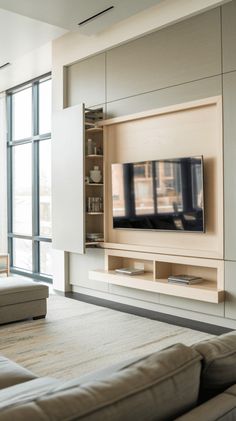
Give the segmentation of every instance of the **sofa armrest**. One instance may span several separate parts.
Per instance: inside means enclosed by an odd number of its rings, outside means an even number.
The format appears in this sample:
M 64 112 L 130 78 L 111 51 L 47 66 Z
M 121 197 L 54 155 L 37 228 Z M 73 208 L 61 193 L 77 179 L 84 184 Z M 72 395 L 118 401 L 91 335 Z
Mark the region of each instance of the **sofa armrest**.
M 2 389 L 21 383 L 34 379 L 38 376 L 36 376 L 28 370 L 22 367 L 16 363 L 2 356 L 0 356 L 0 389 Z

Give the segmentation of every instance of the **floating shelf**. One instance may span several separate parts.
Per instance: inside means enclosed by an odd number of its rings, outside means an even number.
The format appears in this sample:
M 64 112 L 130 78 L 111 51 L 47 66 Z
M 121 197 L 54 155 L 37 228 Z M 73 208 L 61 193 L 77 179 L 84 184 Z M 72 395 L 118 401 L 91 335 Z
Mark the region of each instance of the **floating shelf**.
M 163 279 L 153 280 L 153 272 L 146 272 L 140 275 L 131 276 L 121 275 L 114 271 L 97 270 L 95 271 L 89 271 L 89 279 L 105 282 L 111 284 L 132 288 L 139 289 L 162 294 L 202 301 L 214 303 L 218 303 L 224 301 L 224 291 L 216 289 L 216 282 L 204 281 L 202 283 L 193 285 L 185 286 L 168 283 L 167 279 Z

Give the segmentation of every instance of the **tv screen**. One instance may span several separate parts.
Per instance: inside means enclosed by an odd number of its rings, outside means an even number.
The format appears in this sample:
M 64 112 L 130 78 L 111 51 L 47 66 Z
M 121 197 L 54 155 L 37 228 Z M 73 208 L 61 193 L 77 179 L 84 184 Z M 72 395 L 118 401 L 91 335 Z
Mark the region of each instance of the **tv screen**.
M 204 232 L 204 226 L 203 175 L 203 156 L 190 157 L 158 160 L 130 163 L 122 163 L 112 164 L 112 196 L 113 228 L 120 229 L 155 230 L 180 231 L 189 231 Z

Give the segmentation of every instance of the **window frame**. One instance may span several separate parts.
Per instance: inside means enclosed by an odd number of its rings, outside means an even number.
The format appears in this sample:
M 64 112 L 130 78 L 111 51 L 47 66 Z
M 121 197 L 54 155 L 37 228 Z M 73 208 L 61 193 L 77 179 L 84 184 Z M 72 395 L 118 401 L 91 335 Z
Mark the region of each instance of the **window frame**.
M 52 242 L 52 237 L 40 236 L 40 188 L 39 184 L 40 180 L 39 167 L 39 150 L 40 142 L 51 140 L 51 132 L 39 134 L 39 84 L 51 79 L 51 72 L 37 78 L 11 89 L 7 91 L 7 151 L 7 182 L 8 204 L 8 249 L 10 256 L 10 271 L 13 273 L 52 283 L 52 276 L 47 275 L 40 272 L 40 243 Z M 14 234 L 13 229 L 13 148 L 25 144 L 32 144 L 32 235 Z M 13 108 L 12 99 L 14 94 L 30 87 L 32 87 L 32 136 L 28 138 L 17 140 L 12 140 L 13 116 Z M 14 266 L 14 245 L 13 247 L 14 238 L 26 239 L 32 241 L 32 271 L 28 271 Z

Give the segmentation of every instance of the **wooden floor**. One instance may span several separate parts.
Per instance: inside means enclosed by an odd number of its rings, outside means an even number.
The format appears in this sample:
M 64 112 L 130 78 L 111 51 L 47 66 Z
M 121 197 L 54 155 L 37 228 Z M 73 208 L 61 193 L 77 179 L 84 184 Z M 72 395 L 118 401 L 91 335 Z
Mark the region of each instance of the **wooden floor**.
M 48 314 L 46 320 L 28 321 L 0 326 L 0 353 L 24 366 L 40 376 L 50 376 L 67 379 L 75 378 L 85 373 L 108 366 L 131 357 L 138 356 L 158 350 L 178 342 L 189 345 L 212 336 L 208 334 L 160 322 L 94 305 L 55 295 L 50 295 L 48 302 Z

